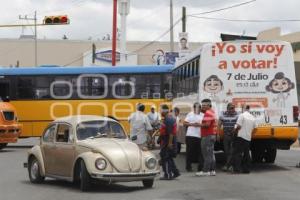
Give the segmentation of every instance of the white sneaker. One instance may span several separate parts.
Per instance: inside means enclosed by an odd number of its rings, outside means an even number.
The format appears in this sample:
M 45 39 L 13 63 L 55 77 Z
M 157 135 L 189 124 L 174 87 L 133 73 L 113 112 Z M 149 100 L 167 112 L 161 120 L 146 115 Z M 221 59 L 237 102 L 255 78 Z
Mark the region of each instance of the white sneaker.
M 199 176 L 210 176 L 210 172 L 205 172 L 201 171 L 199 172 L 198 172 L 194 175 Z
M 215 172 L 214 170 L 210 172 L 210 176 L 216 176 L 216 170 Z

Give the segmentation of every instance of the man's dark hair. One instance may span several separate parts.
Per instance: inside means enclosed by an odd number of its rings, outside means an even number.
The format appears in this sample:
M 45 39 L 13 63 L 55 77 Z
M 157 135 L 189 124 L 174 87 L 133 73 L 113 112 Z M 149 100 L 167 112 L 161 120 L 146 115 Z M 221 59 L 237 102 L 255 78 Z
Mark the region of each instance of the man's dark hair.
M 178 112 L 179 114 L 180 110 L 178 107 L 177 107 L 174 107 L 174 112 Z
M 165 104 L 164 103 L 161 107 L 161 110 L 164 112 L 169 112 L 169 106 Z
M 209 105 L 211 108 L 211 100 L 209 99 L 204 99 L 200 102 L 203 103 L 205 103 Z
M 193 108 L 201 108 L 201 104 L 197 102 L 195 102 L 193 106 Z
M 146 107 L 142 104 L 139 104 L 137 110 L 143 112 L 144 112 L 145 108 Z
M 246 105 L 245 108 L 246 110 L 250 110 L 250 105 Z
M 227 109 L 234 108 L 236 106 L 232 103 L 228 103 L 227 105 Z

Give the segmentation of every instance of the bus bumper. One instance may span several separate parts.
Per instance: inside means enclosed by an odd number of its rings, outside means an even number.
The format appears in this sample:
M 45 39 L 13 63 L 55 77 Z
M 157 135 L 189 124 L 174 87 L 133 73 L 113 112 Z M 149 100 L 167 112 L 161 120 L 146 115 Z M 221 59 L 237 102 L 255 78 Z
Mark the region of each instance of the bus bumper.
M 14 124 L 16 125 L 0 125 L 0 143 L 16 143 L 20 134 L 21 134 L 21 130 L 22 126 L 18 124 Z
M 271 146 L 274 148 L 281 149 L 290 149 L 290 147 L 298 138 L 298 127 L 290 126 L 292 127 L 261 127 L 256 129 L 252 138 L 252 142 L 254 143 L 261 142 L 266 142 Z

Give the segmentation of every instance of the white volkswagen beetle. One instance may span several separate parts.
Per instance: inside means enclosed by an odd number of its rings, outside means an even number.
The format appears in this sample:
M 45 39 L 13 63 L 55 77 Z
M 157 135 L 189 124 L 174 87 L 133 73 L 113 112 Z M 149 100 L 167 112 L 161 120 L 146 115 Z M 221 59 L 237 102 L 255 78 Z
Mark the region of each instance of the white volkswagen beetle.
M 155 178 L 159 173 L 159 167 L 157 159 L 155 155 L 149 151 L 143 151 L 134 143 L 128 139 L 121 125 L 116 121 L 112 119 L 104 117 L 84 115 L 78 115 L 58 119 L 48 125 L 42 136 L 40 144 L 35 146 L 29 150 L 27 162 L 24 166 L 28 168 L 29 177 L 31 182 L 36 183 L 43 182 L 45 177 L 49 177 L 71 181 L 80 181 L 80 187 L 83 192 L 90 188 L 92 180 L 96 179 L 109 182 L 117 182 L 142 181 L 144 187 L 152 187 Z

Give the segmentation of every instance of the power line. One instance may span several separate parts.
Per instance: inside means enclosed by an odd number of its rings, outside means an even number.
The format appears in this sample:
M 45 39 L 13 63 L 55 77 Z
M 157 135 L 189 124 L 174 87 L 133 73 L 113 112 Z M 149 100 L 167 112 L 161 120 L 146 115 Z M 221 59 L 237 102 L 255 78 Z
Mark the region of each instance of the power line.
M 205 17 L 196 16 L 192 15 L 187 15 L 190 17 L 192 17 L 202 19 L 212 20 L 221 21 L 237 22 L 241 22 L 258 23 L 269 23 L 274 22 L 272 23 L 277 22 L 300 22 L 300 19 L 278 19 L 280 20 L 272 19 L 268 20 L 254 19 L 235 19 L 221 18 Z
M 153 44 L 154 43 L 159 40 L 171 31 L 171 29 L 175 27 L 181 20 L 181 18 L 179 19 L 174 23 L 172 27 L 171 27 L 155 39 L 154 40 L 139 48 L 133 51 L 134 52 L 132 53 L 137 52 Z
M 257 1 L 255 0 L 250 0 L 252 1 L 241 2 L 243 3 L 236 4 L 229 6 L 218 9 L 215 9 L 213 10 L 200 13 L 192 14 L 187 16 L 192 16 L 196 17 L 198 15 L 202 15 L 217 12 L 230 9 L 233 8 L 245 5 Z M 136 52 L 141 50 L 151 45 L 163 37 L 170 32 L 172 28 L 174 28 L 182 19 L 182 17 L 176 21 L 171 28 L 170 28 L 158 37 L 157 38 L 136 50 L 132 52 Z
M 90 52 L 86 54 L 81 56 L 70 62 L 66 64 L 62 65 L 64 67 L 69 66 L 78 61 L 90 55 L 92 52 Z
M 191 16 L 200 15 L 208 14 L 217 12 L 227 10 L 229 9 L 238 7 L 248 4 L 255 2 L 257 0 L 250 0 L 252 1 L 241 2 L 243 3 L 236 4 L 226 7 L 225 7 L 218 9 L 213 10 L 199 13 L 191 14 L 190 14 Z

